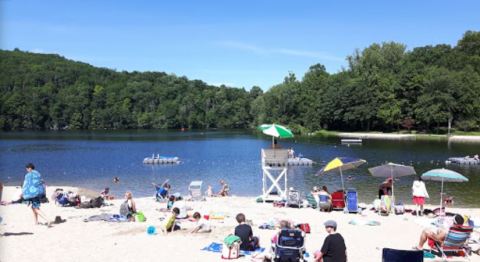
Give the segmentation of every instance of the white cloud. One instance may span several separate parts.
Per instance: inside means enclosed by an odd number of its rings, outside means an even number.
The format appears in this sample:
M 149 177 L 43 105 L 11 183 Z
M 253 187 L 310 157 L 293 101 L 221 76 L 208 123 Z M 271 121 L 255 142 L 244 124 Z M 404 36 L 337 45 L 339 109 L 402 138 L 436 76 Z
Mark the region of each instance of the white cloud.
M 303 50 L 292 49 L 284 48 L 266 48 L 262 47 L 241 42 L 231 41 L 224 41 L 217 43 L 221 46 L 228 48 L 236 49 L 250 52 L 262 55 L 276 54 L 294 56 L 313 58 L 332 61 L 343 62 L 344 58 L 339 57 L 323 52 L 319 52 Z

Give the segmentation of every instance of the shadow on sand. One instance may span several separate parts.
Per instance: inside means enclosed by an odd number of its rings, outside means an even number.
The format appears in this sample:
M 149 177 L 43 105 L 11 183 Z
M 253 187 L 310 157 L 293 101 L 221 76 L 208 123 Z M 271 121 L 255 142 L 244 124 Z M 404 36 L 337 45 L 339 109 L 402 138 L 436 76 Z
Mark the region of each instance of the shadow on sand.
M 0 234 L 0 236 L 4 237 L 11 236 L 18 236 L 29 235 L 33 235 L 33 233 L 29 232 L 6 232 L 2 234 Z

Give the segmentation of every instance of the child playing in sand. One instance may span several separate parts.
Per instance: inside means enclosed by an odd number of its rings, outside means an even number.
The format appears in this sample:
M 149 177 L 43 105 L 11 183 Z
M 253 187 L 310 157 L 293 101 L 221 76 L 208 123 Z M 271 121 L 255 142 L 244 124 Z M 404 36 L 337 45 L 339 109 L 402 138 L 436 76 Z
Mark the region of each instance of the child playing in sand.
M 180 212 L 178 208 L 177 209 L 176 207 L 172 209 L 172 212 L 165 225 L 165 231 L 168 232 L 172 232 L 181 228 L 175 223 L 177 215 L 179 215 Z
M 199 212 L 195 212 L 193 215 L 193 219 L 195 220 L 196 224 L 195 228 L 189 233 L 210 233 L 211 231 L 210 222 L 203 218 L 201 218 L 201 214 Z
M 206 196 L 208 197 L 212 197 L 214 196 L 212 186 L 210 185 L 209 184 L 206 192 Z

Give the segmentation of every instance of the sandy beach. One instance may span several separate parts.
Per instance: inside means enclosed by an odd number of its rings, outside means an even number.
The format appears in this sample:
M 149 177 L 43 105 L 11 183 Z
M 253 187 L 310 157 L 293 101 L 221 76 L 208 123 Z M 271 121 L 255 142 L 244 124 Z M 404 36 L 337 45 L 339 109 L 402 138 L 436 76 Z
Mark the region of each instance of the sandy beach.
M 105 262 L 132 261 L 222 261 L 220 254 L 200 250 L 213 242 L 222 242 L 224 237 L 233 232 L 236 223 L 235 215 L 242 211 L 253 224 L 254 235 L 260 236 L 261 247 L 270 246 L 270 239 L 276 231 L 259 229 L 258 226 L 274 219 L 289 219 L 297 223 L 309 223 L 313 231 L 306 236 L 306 246 L 310 262 L 314 251 L 320 248 L 326 235 L 323 223 L 331 218 L 338 222 L 338 232 L 342 234 L 346 242 L 349 261 L 381 261 L 382 248 L 410 249 L 417 243 L 420 232 L 430 221 L 424 217 L 416 217 L 409 214 L 384 217 L 369 211 L 364 215 L 337 212 L 325 213 L 309 208 L 278 208 L 269 203 L 256 203 L 254 198 L 244 197 L 209 198 L 205 201 L 194 202 L 186 201 L 188 206 L 202 214 L 223 214 L 224 219 L 210 220 L 213 227 L 213 232 L 193 235 L 187 232 L 195 225 L 191 221 L 181 221 L 182 230 L 166 234 L 147 235 L 146 228 L 151 225 L 159 228 L 164 222 L 159 219 L 168 214 L 158 210 L 167 207 L 165 203 L 156 202 L 153 197 L 136 198 L 137 209 L 143 212 L 147 218 L 147 222 L 84 222 L 85 218 L 103 213 L 118 213 L 121 200 L 111 200 L 109 206 L 91 209 L 79 209 L 57 206 L 53 202 L 42 204 L 41 209 L 50 219 L 60 216 L 68 221 L 64 223 L 55 224 L 50 228 L 44 225 L 34 225 L 32 211 L 24 204 L 0 206 L 0 214 L 3 219 L 0 228 L 0 262 L 41 261 L 101 261 Z M 9 201 L 18 198 L 20 188 L 6 187 L 3 193 L 3 201 Z M 479 217 L 480 209 L 449 208 L 449 211 Z M 353 220 L 362 221 L 380 221 L 380 226 L 354 225 L 348 223 Z M 47 189 L 48 197 L 58 186 L 52 186 Z M 473 255 L 470 261 L 480 261 L 480 256 Z M 251 257 L 247 256 L 238 259 L 238 261 L 250 261 Z M 70 187 L 60 187 L 66 190 L 78 190 Z M 438 259 L 426 261 L 442 261 Z

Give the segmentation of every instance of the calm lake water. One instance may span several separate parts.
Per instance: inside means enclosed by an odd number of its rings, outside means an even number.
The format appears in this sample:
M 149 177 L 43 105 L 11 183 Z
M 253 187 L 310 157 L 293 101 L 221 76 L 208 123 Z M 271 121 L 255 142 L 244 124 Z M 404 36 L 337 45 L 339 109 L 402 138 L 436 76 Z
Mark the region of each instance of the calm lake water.
M 256 196 L 261 194 L 262 176 L 260 161 L 260 149 L 269 147 L 271 142 L 270 137 L 245 131 L 168 132 L 152 131 L 107 131 L 103 132 L 20 132 L 0 133 L 0 180 L 8 185 L 20 185 L 23 180 L 25 163 L 33 162 L 48 184 L 77 186 L 89 188 L 99 191 L 105 186 L 109 186 L 115 195 L 121 196 L 125 190 L 131 190 L 135 196 L 151 196 L 154 192 L 151 182 L 160 183 L 169 178 L 175 192 L 187 193 L 188 183 L 193 180 L 203 180 L 205 189 L 207 184 L 211 184 L 216 192 L 220 189 L 218 181 L 221 177 L 229 182 L 233 194 L 244 196 Z M 295 167 L 289 169 L 289 185 L 302 191 L 309 190 L 315 185 L 327 185 L 331 191 L 341 187 L 340 177 L 337 172 L 318 177 L 314 175 L 326 162 L 337 156 L 347 156 L 365 159 L 369 162 L 357 169 L 344 172 L 345 177 L 351 176 L 350 180 L 345 180 L 345 186 L 357 188 L 360 201 L 370 203 L 376 196 L 379 184 L 384 179 L 371 177 L 366 169 L 389 161 L 404 164 L 412 164 L 419 174 L 431 169 L 445 167 L 444 162 L 450 156 L 473 155 L 480 152 L 480 146 L 473 144 L 449 144 L 438 141 L 381 141 L 369 140 L 358 146 L 345 146 L 340 144 L 340 139 L 298 138 L 289 140 L 280 140 L 280 144 L 285 148 L 293 147 L 296 152 L 319 163 L 312 167 Z M 480 188 L 480 167 L 468 167 L 448 166 L 471 179 L 468 183 L 447 183 L 444 191 L 454 196 L 456 204 L 479 208 Z M 142 160 L 153 153 L 164 155 L 178 156 L 183 163 L 177 165 L 143 165 Z M 410 203 L 410 189 L 414 177 L 405 177 L 395 182 L 395 190 L 398 199 Z M 427 188 L 431 197 L 430 203 L 439 203 L 440 182 L 427 182 Z M 113 184 L 111 179 L 117 175 L 121 183 Z

